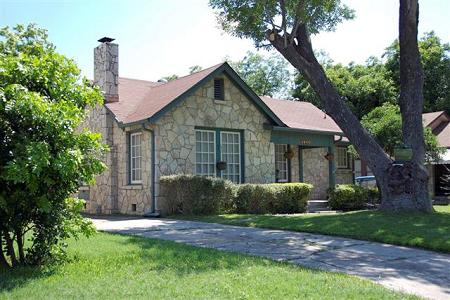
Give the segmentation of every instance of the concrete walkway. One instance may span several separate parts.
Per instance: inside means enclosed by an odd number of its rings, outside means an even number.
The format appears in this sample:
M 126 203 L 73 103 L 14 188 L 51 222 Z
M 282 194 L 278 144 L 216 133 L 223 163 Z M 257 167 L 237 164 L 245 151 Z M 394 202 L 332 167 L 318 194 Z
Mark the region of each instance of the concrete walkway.
M 276 230 L 261 229 L 197 222 L 166 219 L 154 219 L 115 217 L 102 217 L 92 219 L 98 229 L 103 231 L 116 232 L 173 241 L 200 247 L 214 248 L 220 250 L 237 252 L 269 258 L 309 267 L 361 276 L 393 289 L 433 299 L 450 299 L 450 255 L 422 250 L 377 243 L 322 235 Z

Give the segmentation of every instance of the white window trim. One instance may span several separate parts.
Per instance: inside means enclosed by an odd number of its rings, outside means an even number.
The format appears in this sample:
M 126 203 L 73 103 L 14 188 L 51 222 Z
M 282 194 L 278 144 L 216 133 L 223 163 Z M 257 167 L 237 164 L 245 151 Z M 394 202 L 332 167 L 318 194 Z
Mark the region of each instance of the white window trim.
M 130 160 L 130 183 L 133 184 L 141 184 L 142 182 L 142 133 L 140 132 L 130 133 L 130 156 L 129 154 Z M 137 145 L 133 145 L 132 142 L 134 136 L 139 136 L 139 148 L 140 154 L 141 155 L 132 157 L 132 149 L 133 147 L 137 147 Z M 139 158 L 140 160 L 140 168 L 135 168 L 135 166 L 133 166 L 133 158 Z M 133 178 L 133 170 L 139 170 L 141 179 L 137 180 Z
M 348 169 L 349 167 L 349 156 L 346 147 L 336 147 L 336 158 L 337 156 L 336 163 L 336 167 L 339 169 Z M 345 166 L 344 164 L 340 164 L 339 153 L 343 153 L 341 152 L 342 150 L 345 154 L 344 153 L 345 162 Z
M 221 161 L 224 161 L 223 156 L 223 150 L 222 152 L 223 146 L 222 133 L 231 134 L 237 134 L 238 136 L 238 155 L 239 155 L 238 159 L 238 163 L 237 163 L 239 167 L 238 169 L 239 171 L 238 176 L 239 176 L 237 184 L 242 182 L 242 159 L 241 154 L 242 156 L 241 145 L 241 132 L 231 131 L 220 131 L 220 148 L 221 154 L 220 152 Z M 224 177 L 223 170 L 220 175 L 222 179 Z
M 214 146 L 213 149 L 214 165 L 214 171 L 212 175 L 208 174 L 201 174 L 197 173 L 197 164 L 199 164 L 196 158 L 195 165 L 195 173 L 196 175 L 205 176 L 211 176 L 215 177 L 216 175 L 216 165 L 215 167 L 216 161 L 216 131 L 212 130 L 199 129 L 195 129 L 195 134 L 198 132 L 204 132 L 213 133 L 213 142 Z M 195 149 L 195 154 L 197 154 L 198 149 Z M 201 164 L 204 164 L 204 162 L 199 163 Z M 196 143 L 197 145 L 197 141 L 196 139 Z M 208 152 L 207 152 L 208 154 L 210 153 Z
M 276 182 L 281 183 L 285 183 L 289 182 L 289 170 L 288 159 L 285 158 L 284 161 L 286 173 L 286 179 L 277 179 Z M 280 145 L 285 147 L 286 151 L 288 150 L 288 145 L 286 144 L 275 144 L 275 148 Z M 275 156 L 275 167 L 277 167 L 277 161 Z M 278 162 L 280 162 L 279 160 Z

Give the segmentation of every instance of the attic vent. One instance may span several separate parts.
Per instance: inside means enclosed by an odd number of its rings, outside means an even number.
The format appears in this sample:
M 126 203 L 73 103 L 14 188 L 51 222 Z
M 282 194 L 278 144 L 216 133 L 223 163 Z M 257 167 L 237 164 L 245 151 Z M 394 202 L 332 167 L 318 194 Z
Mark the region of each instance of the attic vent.
M 224 80 L 222 79 L 214 79 L 214 99 L 217 100 L 224 100 Z

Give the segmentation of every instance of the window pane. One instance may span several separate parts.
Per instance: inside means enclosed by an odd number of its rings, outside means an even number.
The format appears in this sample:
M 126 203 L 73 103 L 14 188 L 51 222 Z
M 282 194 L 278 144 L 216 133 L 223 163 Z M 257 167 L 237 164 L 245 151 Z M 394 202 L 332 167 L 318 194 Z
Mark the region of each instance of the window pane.
M 196 130 L 196 173 L 200 175 L 211 176 L 215 176 L 215 132 L 206 130 Z

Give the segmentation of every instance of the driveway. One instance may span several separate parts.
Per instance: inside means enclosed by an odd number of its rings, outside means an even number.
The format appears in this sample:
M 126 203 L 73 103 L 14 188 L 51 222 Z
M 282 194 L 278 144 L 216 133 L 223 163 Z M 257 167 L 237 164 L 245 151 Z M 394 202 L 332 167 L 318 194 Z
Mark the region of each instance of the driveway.
M 296 232 L 232 226 L 217 224 L 166 219 L 153 219 L 126 217 L 109 216 L 92 219 L 98 230 L 128 234 L 173 241 L 199 247 L 206 247 L 264 257 L 308 267 L 337 272 L 341 272 L 366 278 L 393 289 L 433 299 L 450 299 L 450 255 L 416 249 L 337 237 Z

